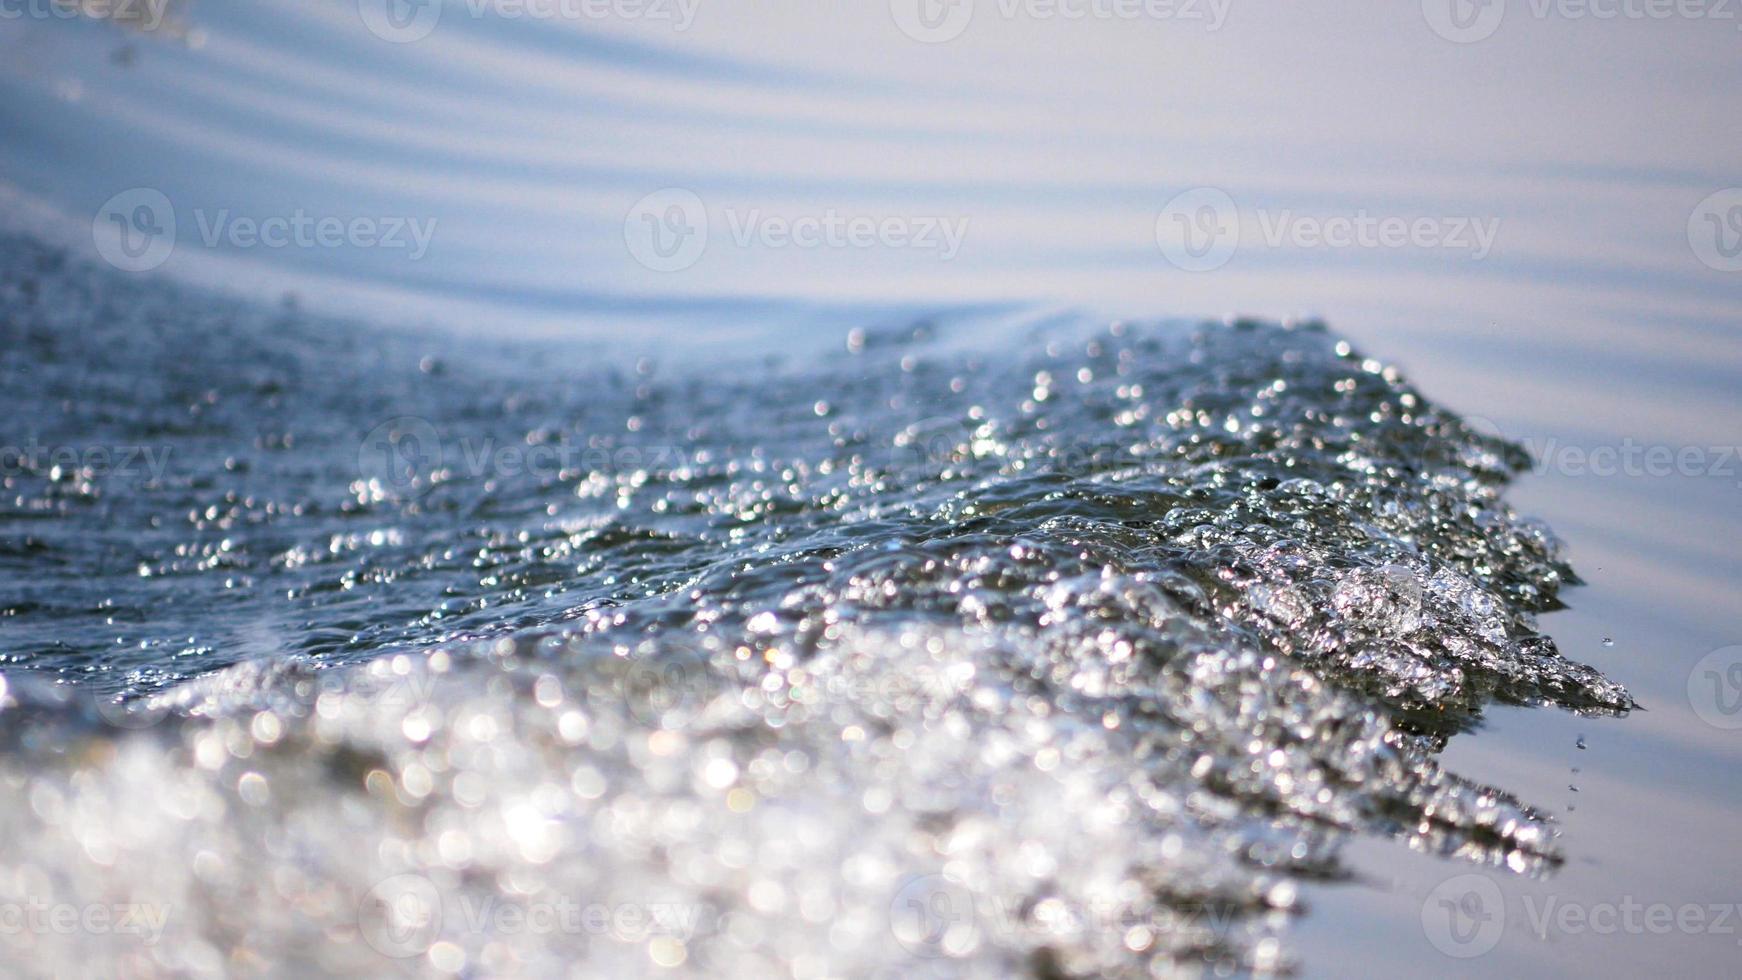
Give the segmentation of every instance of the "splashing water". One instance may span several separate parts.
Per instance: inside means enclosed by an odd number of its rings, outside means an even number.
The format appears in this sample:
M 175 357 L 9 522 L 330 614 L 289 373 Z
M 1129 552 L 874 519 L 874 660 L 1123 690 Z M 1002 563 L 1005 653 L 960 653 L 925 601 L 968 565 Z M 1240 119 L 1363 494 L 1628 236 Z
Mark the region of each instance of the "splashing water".
M 99 273 L 24 238 L 0 248 L 1 369 L 29 449 L 6 460 L 0 780 L 0 905 L 22 910 L 0 945 L 23 972 L 180 975 L 328 972 L 870 976 L 1144 975 L 1285 969 L 1299 882 L 1340 875 L 1340 847 L 1358 835 L 1527 874 L 1557 863 L 1552 820 L 1517 799 L 1442 771 L 1434 754 L 1493 700 L 1616 713 L 1633 707 L 1622 688 L 1558 654 L 1533 621 L 1574 578 L 1549 530 L 1510 511 L 1501 493 L 1522 451 L 1475 432 L 1319 324 L 1112 324 L 1053 317 L 978 343 L 951 319 L 856 331 L 829 357 L 710 370 L 588 364 L 584 351 L 403 338 Z M 107 926 L 70 937 L 51 928 L 56 908 L 104 909 Z

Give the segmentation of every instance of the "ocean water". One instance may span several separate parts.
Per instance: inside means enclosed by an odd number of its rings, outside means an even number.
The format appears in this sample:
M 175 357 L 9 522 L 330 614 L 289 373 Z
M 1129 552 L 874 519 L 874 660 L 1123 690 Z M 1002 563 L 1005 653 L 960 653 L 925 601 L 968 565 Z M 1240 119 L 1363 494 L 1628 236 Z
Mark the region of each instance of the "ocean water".
M 1435 753 L 1494 701 L 1613 715 L 1634 707 L 1624 688 L 1558 653 L 1534 622 L 1574 577 L 1551 530 L 1513 514 L 1501 492 L 1523 454 L 1468 428 L 1321 325 L 1037 323 L 1012 353 L 951 351 L 948 321 L 848 333 L 822 362 L 726 377 L 576 367 L 555 356 L 428 355 L 355 329 L 133 283 L 16 239 L 10 243 L 8 387 L 38 394 L 20 408 L 46 446 L 99 433 L 113 446 L 163 445 L 162 463 L 38 467 L 12 480 L 16 581 L 8 596 L 9 837 L 25 856 L 13 885 L 91 896 L 161 895 L 177 937 L 142 955 L 124 935 L 112 966 L 199 972 L 242 957 L 291 969 L 364 970 L 380 953 L 422 955 L 437 969 L 546 973 L 574 961 L 599 974 L 664 964 L 712 974 L 941 972 L 1143 973 L 1153 966 L 1277 970 L 1301 879 L 1340 875 L 1343 842 L 1364 835 L 1518 874 L 1561 863 L 1551 818 L 1525 802 L 1441 770 Z M 579 895 L 685 913 L 625 935 L 564 927 L 561 901 Z M 554 916 L 552 930 L 465 927 L 491 900 Z M 30 942 L 15 952 L 51 973 L 88 964 L 93 950 Z
M 1600 17 L 1523 4 L 1463 35 L 1425 4 L 1387 15 L 1205 4 L 1132 20 L 982 4 L 966 21 L 911 21 L 901 3 L 852 12 L 669 6 L 528 17 L 499 8 L 174 4 L 148 26 L 70 9 L 1 20 L 0 373 L 8 399 L 0 535 L 0 963 L 17 975 L 1187 975 L 1725 970 L 1742 950 L 1733 834 L 1742 686 L 1736 613 L 1738 273 L 1730 267 L 1737 31 L 1722 18 Z M 237 223 L 366 220 L 372 234 L 264 246 Z M 1324 233 L 1364 219 L 1429 225 L 1397 245 Z M 780 233 L 871 217 L 871 245 Z

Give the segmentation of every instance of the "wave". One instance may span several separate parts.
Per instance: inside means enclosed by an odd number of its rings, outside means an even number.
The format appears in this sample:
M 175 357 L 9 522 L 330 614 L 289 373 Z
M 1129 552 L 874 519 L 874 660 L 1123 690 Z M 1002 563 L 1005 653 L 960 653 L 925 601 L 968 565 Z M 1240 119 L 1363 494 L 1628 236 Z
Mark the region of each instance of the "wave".
M 1301 882 L 1342 876 L 1341 848 L 1365 837 L 1522 874 L 1558 864 L 1553 818 L 1506 793 L 1444 772 L 1435 754 L 1494 701 L 1623 714 L 1634 706 L 1624 688 L 1559 654 L 1534 621 L 1575 579 L 1551 531 L 1508 507 L 1503 489 L 1527 457 L 1438 408 L 1399 373 L 1319 324 L 1112 322 L 1055 314 L 1001 315 L 998 345 L 948 316 L 855 326 L 827 358 L 722 360 L 711 369 L 614 362 L 585 346 L 403 336 L 103 271 L 27 238 L 2 247 L 0 372 L 38 452 L 11 454 L 7 522 L 1 830 L 26 859 L 0 870 L 0 897 L 24 908 L 99 907 L 138 926 L 69 942 L 51 929 L 0 930 L 11 961 L 45 974 L 97 968 L 138 975 L 357 969 L 487 973 L 640 972 L 653 965 L 712 975 L 1149 975 L 1158 970 L 1284 971 Z

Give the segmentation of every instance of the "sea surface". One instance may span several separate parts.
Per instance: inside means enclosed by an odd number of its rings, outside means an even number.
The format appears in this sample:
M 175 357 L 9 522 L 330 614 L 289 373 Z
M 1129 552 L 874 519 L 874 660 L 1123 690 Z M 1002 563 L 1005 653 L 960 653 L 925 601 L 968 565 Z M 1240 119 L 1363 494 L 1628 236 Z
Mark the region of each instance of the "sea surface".
M 1470 35 L 1416 4 L 1388 13 L 1205 4 L 1132 20 L 981 3 L 966 22 L 911 21 L 903 6 L 636 7 L 542 18 L 450 2 L 432 23 L 363 4 L 171 4 L 148 26 L 56 4 L 0 24 L 0 391 L 0 964 L 9 975 L 989 975 L 1725 973 L 1742 954 L 1742 859 L 1734 846 L 1742 720 L 1738 313 L 1742 134 L 1732 123 L 1742 32 L 1719 18 L 1597 18 L 1521 3 Z M 236 232 L 236 220 L 366 220 L 377 234 L 273 247 Z M 769 229 L 830 216 L 895 221 L 871 243 L 802 244 Z M 1400 245 L 1322 233 L 1363 220 L 1429 224 Z

